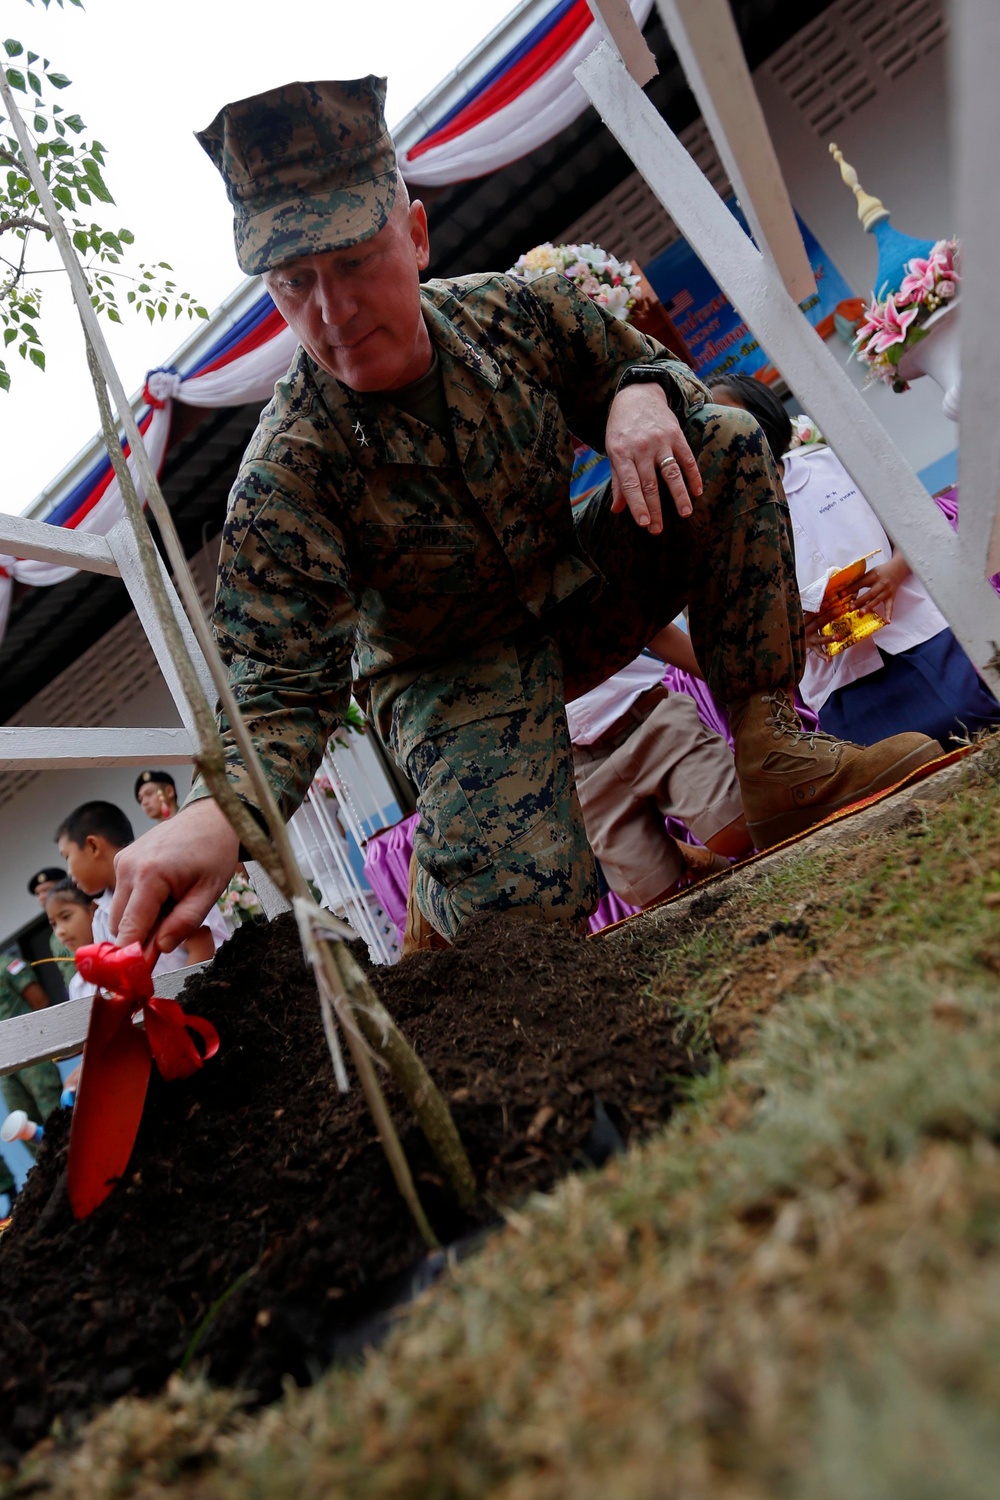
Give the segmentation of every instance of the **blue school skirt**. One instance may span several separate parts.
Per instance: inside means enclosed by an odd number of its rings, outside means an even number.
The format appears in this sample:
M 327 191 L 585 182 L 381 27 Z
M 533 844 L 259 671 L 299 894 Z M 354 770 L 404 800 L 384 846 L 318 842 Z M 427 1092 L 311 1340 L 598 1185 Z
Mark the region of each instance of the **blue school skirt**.
M 919 731 L 939 741 L 947 750 L 949 739 L 967 740 L 980 731 L 1000 726 L 1000 704 L 982 681 L 950 629 L 945 629 L 925 642 L 892 656 L 880 650 L 883 667 L 833 692 L 818 714 L 822 731 L 864 746 L 904 731 Z

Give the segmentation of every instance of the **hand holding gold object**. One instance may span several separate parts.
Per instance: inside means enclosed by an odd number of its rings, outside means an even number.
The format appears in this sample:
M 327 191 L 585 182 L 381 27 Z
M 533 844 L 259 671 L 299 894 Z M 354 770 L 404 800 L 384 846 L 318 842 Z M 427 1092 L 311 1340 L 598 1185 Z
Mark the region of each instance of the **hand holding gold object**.
M 863 607 L 854 607 L 870 558 L 879 554 L 882 549 L 877 549 L 834 573 L 827 583 L 820 612 L 836 611 L 833 617 L 821 626 L 819 632 L 824 639 L 824 650 L 828 656 L 833 657 L 883 628 L 888 622 L 884 616 Z

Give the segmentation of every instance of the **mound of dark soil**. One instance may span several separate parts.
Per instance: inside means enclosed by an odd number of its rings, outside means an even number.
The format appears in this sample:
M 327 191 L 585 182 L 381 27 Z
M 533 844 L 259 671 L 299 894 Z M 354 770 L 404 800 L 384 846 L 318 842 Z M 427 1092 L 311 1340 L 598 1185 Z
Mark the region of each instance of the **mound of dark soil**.
M 73 1221 L 64 1189 L 68 1115 L 54 1121 L 0 1248 L 0 1427 L 11 1452 L 39 1440 L 58 1416 L 64 1425 L 123 1393 L 158 1390 L 195 1340 L 212 1378 L 274 1398 L 285 1374 L 306 1382 L 355 1340 L 360 1326 L 404 1288 L 424 1249 L 390 1176 L 359 1090 L 336 1092 L 311 979 L 304 967 L 290 917 L 271 925 L 243 927 L 190 989 L 189 1006 L 215 1023 L 223 1040 L 219 1056 L 191 1080 L 165 1085 L 155 1074 L 127 1177 L 89 1220 Z M 482 922 L 446 952 L 416 956 L 394 969 L 373 969 L 370 977 L 450 1102 L 484 1197 L 479 1219 L 460 1213 L 400 1095 L 387 1083 L 387 1092 L 426 1210 L 445 1244 L 496 1218 L 497 1206 L 551 1185 L 558 1177 L 668 1117 L 679 1078 L 699 1066 L 673 1039 L 669 1018 L 640 1000 L 638 978 L 604 947 L 546 925 Z

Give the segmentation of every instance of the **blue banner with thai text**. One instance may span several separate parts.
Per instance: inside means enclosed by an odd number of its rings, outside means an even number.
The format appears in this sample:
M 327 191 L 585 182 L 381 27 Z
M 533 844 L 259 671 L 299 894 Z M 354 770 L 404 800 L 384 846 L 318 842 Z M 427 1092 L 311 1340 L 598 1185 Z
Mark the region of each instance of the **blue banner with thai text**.
M 643 269 L 665 309 L 692 352 L 694 370 L 703 381 L 720 374 L 739 373 L 773 380 L 777 374 L 757 339 L 686 241 L 679 240 Z M 817 292 L 802 303 L 803 312 L 823 338 L 833 332 L 833 316 L 838 304 L 855 295 L 807 226 L 795 215 L 816 280 Z M 745 231 L 748 226 L 733 197 L 726 204 Z

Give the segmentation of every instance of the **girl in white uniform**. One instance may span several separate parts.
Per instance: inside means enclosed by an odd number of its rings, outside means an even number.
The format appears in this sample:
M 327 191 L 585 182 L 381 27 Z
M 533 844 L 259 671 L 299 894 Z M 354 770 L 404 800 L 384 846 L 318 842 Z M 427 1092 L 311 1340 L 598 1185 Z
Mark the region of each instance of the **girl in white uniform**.
M 716 403 L 744 408 L 757 419 L 776 458 L 783 454 L 783 482 L 793 526 L 797 582 L 803 594 L 832 567 L 844 566 L 874 551 L 857 603 L 883 614 L 890 624 L 831 658 L 825 654 L 819 629 L 826 617 L 818 612 L 805 614 L 808 654 L 799 693 L 818 714 L 822 731 L 864 746 L 902 731 L 920 731 L 946 744 L 1000 724 L 1000 705 L 983 683 L 923 585 L 885 533 L 873 511 L 831 449 L 822 441 L 788 452 L 793 436 L 792 422 L 777 395 L 753 377 L 729 375 L 712 384 L 712 398 Z

